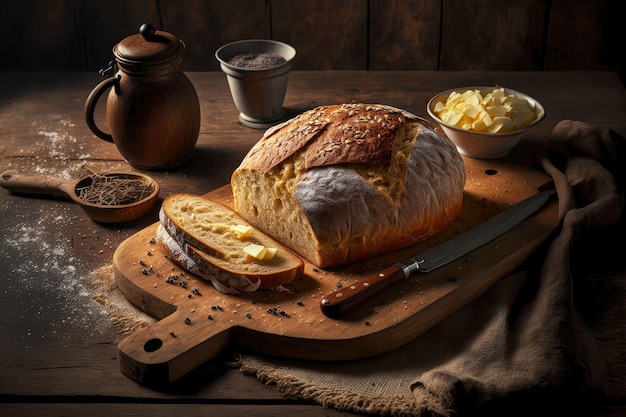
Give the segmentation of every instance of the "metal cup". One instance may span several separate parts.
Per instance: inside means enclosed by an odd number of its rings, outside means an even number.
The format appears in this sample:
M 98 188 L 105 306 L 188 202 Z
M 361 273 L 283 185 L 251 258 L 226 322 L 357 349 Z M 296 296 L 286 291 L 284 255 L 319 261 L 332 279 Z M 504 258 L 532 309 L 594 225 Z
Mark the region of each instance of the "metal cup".
M 292 62 L 296 54 L 295 48 L 281 42 L 270 40 L 254 39 L 233 42 L 220 47 L 215 54 L 222 70 L 226 74 L 231 94 L 235 105 L 240 112 L 239 119 L 241 123 L 249 127 L 263 129 L 267 128 L 280 122 L 285 118 L 286 112 L 283 105 L 288 83 L 288 77 Z M 275 54 L 284 58 L 285 62 L 278 65 L 260 69 L 239 67 L 228 62 L 240 54 Z

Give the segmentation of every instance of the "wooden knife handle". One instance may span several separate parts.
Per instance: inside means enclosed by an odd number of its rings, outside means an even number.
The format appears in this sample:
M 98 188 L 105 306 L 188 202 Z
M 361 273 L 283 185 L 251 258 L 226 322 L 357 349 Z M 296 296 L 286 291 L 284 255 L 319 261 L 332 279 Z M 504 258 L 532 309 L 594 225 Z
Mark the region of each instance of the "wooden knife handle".
M 395 264 L 379 272 L 366 277 L 358 282 L 346 287 L 341 288 L 326 296 L 322 299 L 320 307 L 322 311 L 327 317 L 336 319 L 341 317 L 354 310 L 377 296 L 384 291 L 396 285 L 404 280 L 407 276 L 405 270 Z

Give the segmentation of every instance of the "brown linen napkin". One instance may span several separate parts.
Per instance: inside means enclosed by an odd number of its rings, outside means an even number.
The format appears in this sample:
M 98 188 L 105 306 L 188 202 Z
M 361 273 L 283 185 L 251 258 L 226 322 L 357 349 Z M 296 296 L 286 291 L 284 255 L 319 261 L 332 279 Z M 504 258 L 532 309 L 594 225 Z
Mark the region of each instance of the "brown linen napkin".
M 583 123 L 566 120 L 556 126 L 550 141 L 537 158 L 539 164 L 554 180 L 559 200 L 559 214 L 562 226 L 557 236 L 539 256 L 545 256 L 540 269 L 523 271 L 501 280 L 485 294 L 410 343 L 386 355 L 358 362 L 316 363 L 245 354 L 238 359 L 242 371 L 252 374 L 265 383 L 274 383 L 284 395 L 310 400 L 335 409 L 378 415 L 437 416 L 499 412 L 508 415 L 574 410 L 580 412 L 582 406 L 606 389 L 605 365 L 593 337 L 575 308 L 570 254 L 579 237 L 619 223 L 624 203 L 617 181 L 623 183 L 619 168 L 618 148 L 624 140 L 608 129 L 593 128 Z
M 308 400 L 339 410 L 375 415 L 416 416 L 487 415 L 493 413 L 512 415 L 558 415 L 573 410 L 579 415 L 586 403 L 605 391 L 607 383 L 603 361 L 594 339 L 574 305 L 575 291 L 583 276 L 571 266 L 576 263 L 573 256 L 582 244 L 593 246 L 602 241 L 606 228 L 619 223 L 623 212 L 624 175 L 619 155 L 623 156 L 624 140 L 607 129 L 593 128 L 581 122 L 564 121 L 555 127 L 551 140 L 537 156 L 538 165 L 554 179 L 559 199 L 559 214 L 562 226 L 553 241 L 536 254 L 528 269 L 502 279 L 483 295 L 408 344 L 390 353 L 366 360 L 326 363 L 275 358 L 254 353 L 241 353 L 234 365 L 267 384 L 274 384 L 286 396 Z M 137 326 L 149 324 L 153 319 L 139 315 L 114 286 L 112 268 L 108 265 L 96 272 L 97 301 L 105 305 L 116 322 L 129 333 Z

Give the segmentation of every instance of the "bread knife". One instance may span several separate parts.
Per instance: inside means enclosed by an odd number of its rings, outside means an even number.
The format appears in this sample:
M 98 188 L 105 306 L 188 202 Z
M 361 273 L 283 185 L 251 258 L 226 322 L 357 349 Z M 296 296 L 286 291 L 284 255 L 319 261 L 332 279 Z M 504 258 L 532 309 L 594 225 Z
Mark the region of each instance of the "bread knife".
M 553 191 L 543 191 L 529 197 L 483 223 L 440 244 L 424 251 L 406 260 L 397 263 L 369 276 L 363 278 L 351 286 L 338 289 L 324 297 L 321 302 L 321 311 L 329 318 L 340 318 L 376 297 L 385 290 L 396 285 L 416 272 L 427 273 L 448 263 L 497 238 L 508 231 L 541 208 L 549 199 Z

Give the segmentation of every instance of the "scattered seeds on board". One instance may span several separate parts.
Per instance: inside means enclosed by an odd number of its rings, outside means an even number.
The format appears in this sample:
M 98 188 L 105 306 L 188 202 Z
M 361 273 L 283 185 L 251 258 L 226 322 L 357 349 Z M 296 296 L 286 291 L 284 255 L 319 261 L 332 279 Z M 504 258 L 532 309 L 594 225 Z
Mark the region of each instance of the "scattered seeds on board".
M 277 315 L 289 318 L 290 317 L 288 313 L 280 308 L 281 307 L 278 306 L 270 308 L 266 309 L 267 313 L 274 315 Z

